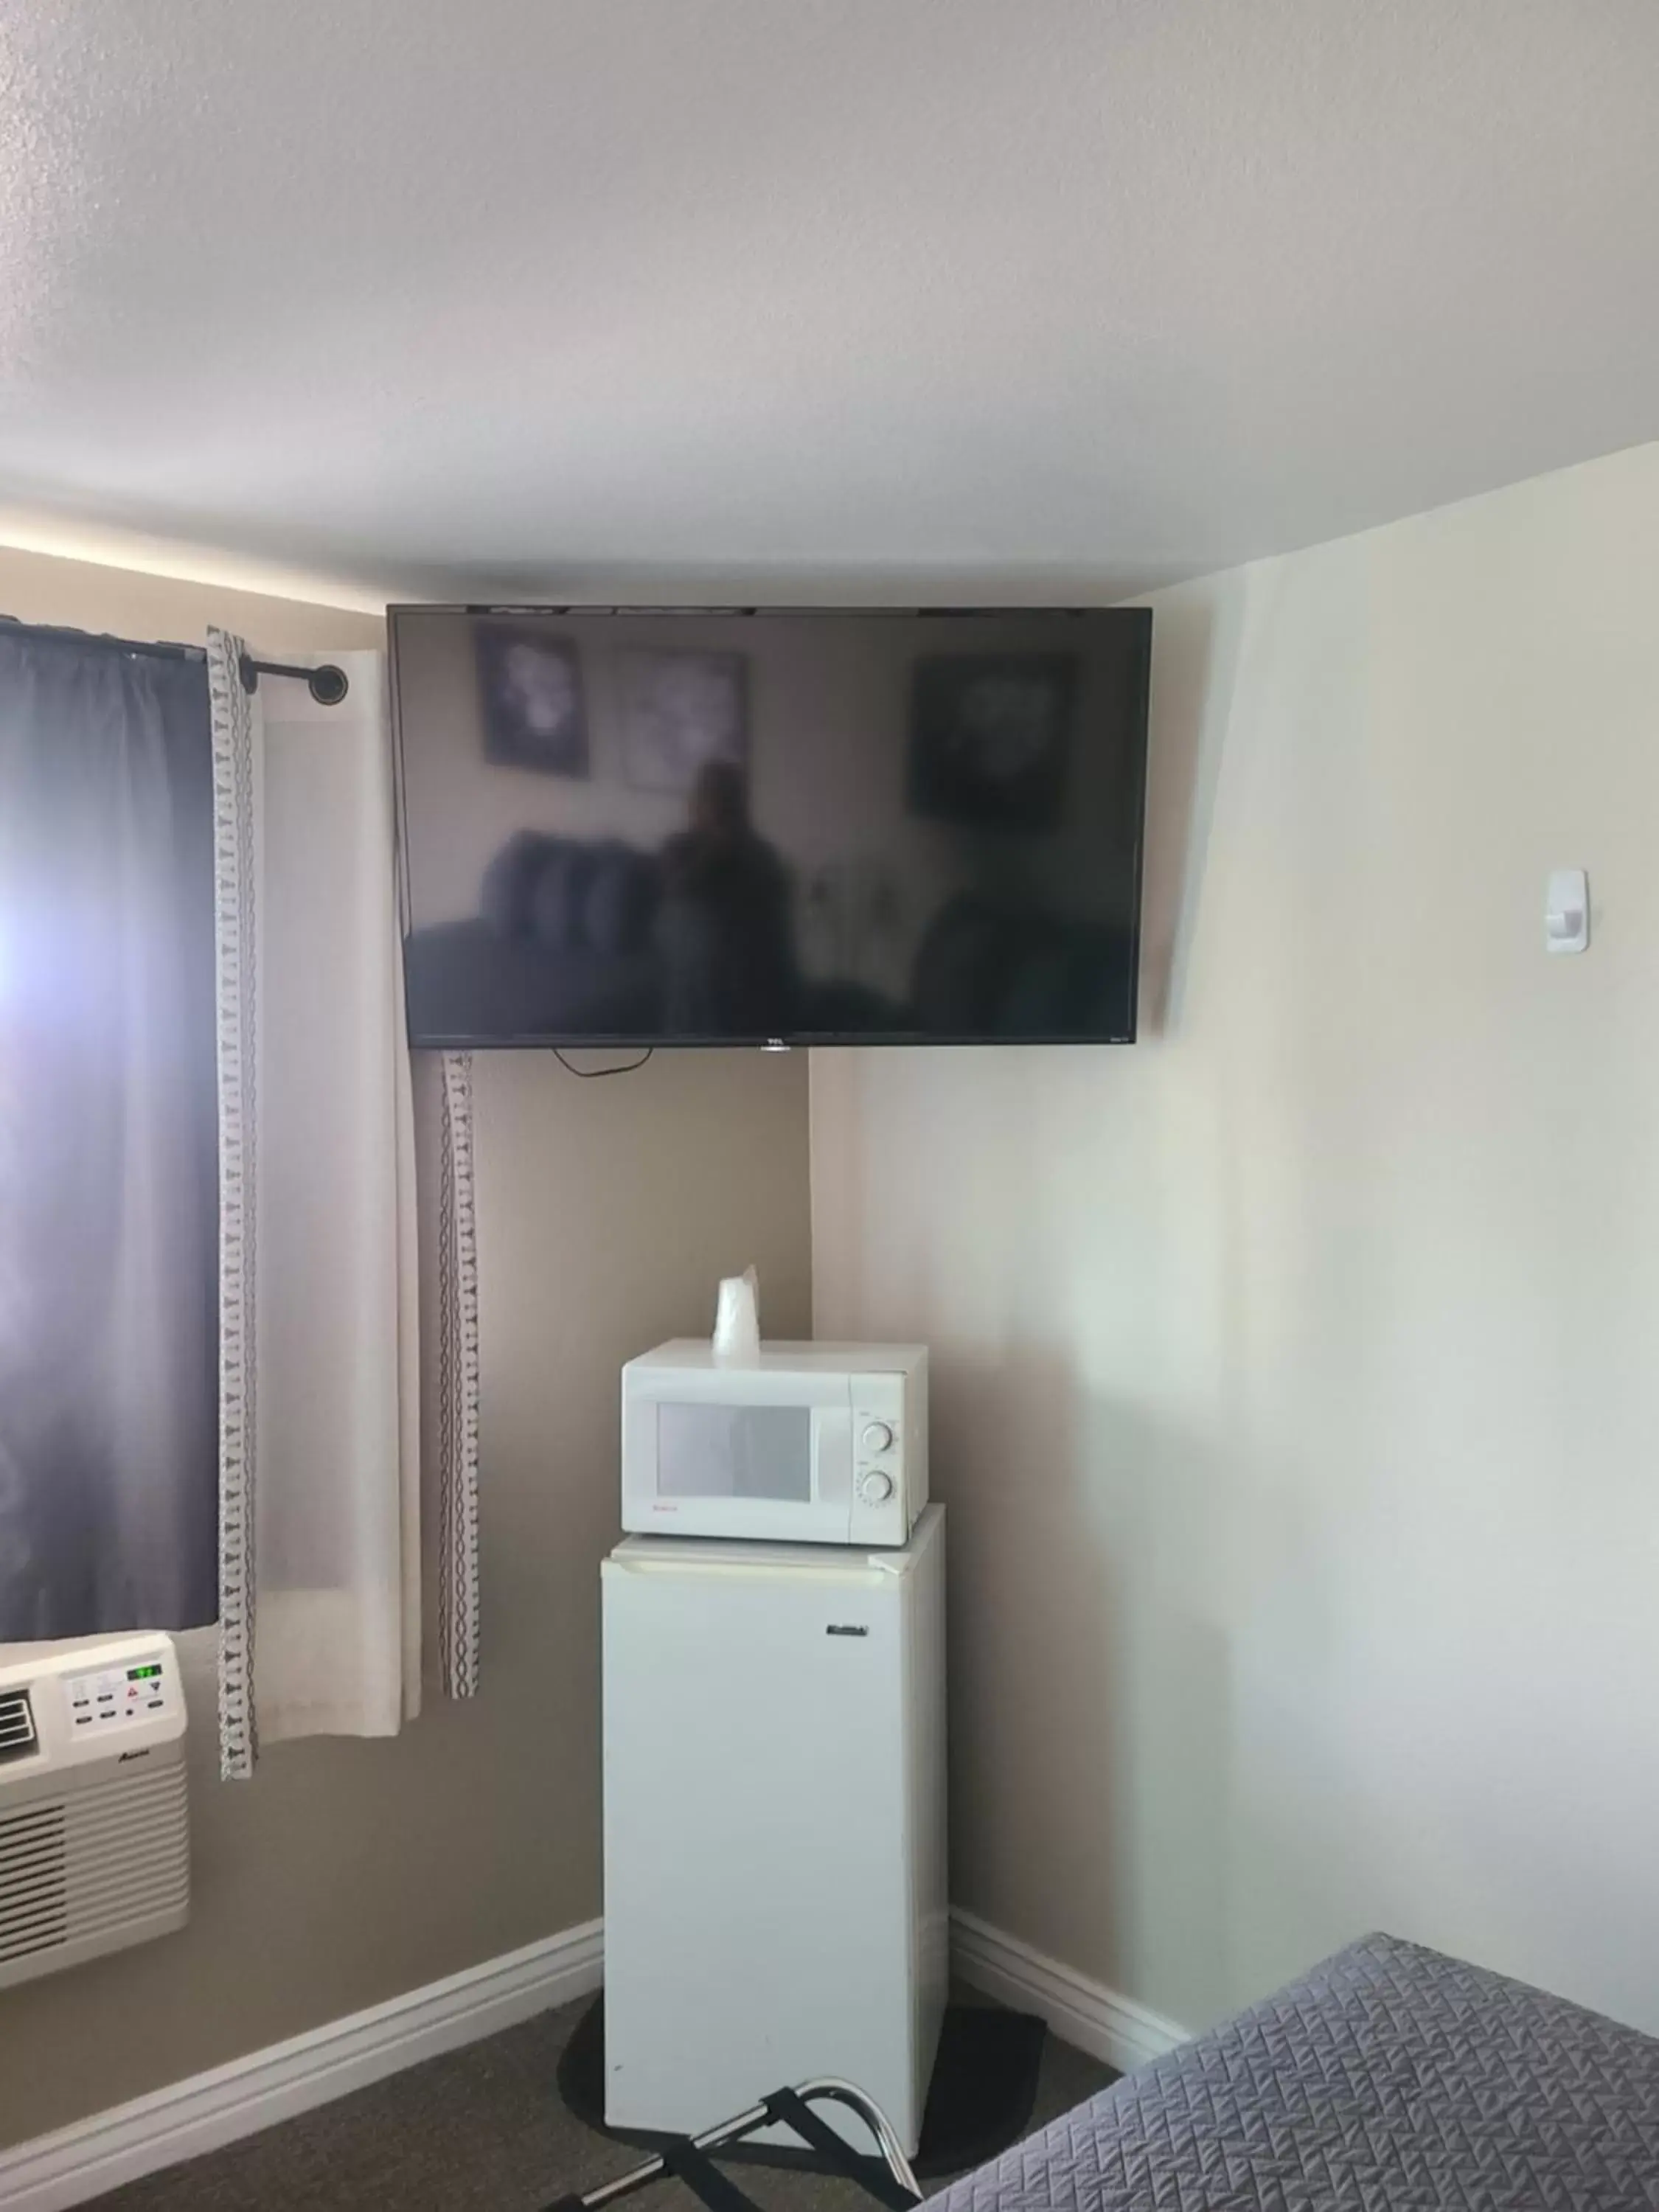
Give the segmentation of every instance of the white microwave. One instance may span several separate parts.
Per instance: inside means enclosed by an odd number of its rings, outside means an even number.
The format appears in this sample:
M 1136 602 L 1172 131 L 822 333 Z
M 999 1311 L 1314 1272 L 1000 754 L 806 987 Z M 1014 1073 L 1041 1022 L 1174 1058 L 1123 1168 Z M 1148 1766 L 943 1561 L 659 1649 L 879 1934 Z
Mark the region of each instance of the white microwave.
M 665 1534 L 890 1547 L 904 1545 L 927 1498 L 927 1352 L 922 1346 L 775 1341 L 764 1344 L 756 1364 L 722 1365 L 703 1340 L 676 1340 L 628 1363 L 622 1374 L 622 1521 L 626 1531 Z

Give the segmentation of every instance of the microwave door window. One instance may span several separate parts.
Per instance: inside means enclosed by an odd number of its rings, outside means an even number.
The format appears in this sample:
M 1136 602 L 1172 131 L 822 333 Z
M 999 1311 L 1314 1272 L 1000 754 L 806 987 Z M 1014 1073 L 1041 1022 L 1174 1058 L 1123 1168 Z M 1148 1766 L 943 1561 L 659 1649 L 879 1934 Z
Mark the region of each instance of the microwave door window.
M 718 1498 L 760 1499 L 805 1504 L 811 1503 L 811 1408 L 804 1407 L 735 1407 L 666 1402 L 659 1404 L 658 1491 L 665 1499 Z

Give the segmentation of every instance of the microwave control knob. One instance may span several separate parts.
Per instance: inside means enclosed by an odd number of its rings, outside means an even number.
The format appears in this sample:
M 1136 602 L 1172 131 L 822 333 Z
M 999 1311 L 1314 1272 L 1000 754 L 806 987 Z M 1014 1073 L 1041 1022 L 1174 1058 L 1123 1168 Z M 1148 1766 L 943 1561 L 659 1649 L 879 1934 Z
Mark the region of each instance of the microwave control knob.
M 879 1421 L 872 1421 L 863 1429 L 861 1440 L 864 1449 L 873 1453 L 884 1451 L 890 1448 L 894 1440 L 894 1432 L 890 1424 Z M 884 1497 L 890 1492 L 883 1492 Z
M 863 1502 L 871 1504 L 878 1504 L 890 1499 L 894 1492 L 893 1478 L 882 1469 L 867 1469 L 860 1475 L 859 1485 L 859 1494 Z

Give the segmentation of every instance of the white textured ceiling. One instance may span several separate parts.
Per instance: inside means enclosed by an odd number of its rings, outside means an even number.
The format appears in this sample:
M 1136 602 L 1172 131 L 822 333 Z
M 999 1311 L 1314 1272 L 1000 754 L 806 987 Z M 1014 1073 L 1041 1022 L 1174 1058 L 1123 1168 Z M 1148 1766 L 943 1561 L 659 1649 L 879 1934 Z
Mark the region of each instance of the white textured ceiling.
M 6 0 L 0 22 L 0 535 L 69 546 L 113 531 L 222 550 L 355 594 L 543 595 L 818 586 L 1104 595 L 1310 542 L 1659 434 L 1659 4 L 1623 0 Z

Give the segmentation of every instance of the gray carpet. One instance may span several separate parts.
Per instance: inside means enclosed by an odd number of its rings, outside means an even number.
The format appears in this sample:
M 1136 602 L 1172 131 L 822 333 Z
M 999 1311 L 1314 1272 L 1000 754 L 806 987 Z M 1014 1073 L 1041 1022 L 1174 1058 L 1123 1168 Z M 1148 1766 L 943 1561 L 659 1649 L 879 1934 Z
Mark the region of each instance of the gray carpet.
M 639 2154 L 591 2131 L 562 2106 L 553 2085 L 558 2056 L 586 2005 L 583 2001 L 428 2063 L 217 2152 L 99 2197 L 102 2212 L 343 2212 L 343 2208 L 396 2207 L 398 2212 L 533 2212 L 562 2192 L 580 2192 L 637 2162 Z M 738 2175 L 743 2188 L 765 2212 L 871 2212 L 871 2201 L 850 2182 L 745 2164 Z M 1108 2069 L 1050 2037 L 1046 2048 L 1033 2128 L 1089 2097 L 1112 2078 Z M 702 2212 L 679 2183 L 663 2183 L 627 2202 L 641 2212 Z

